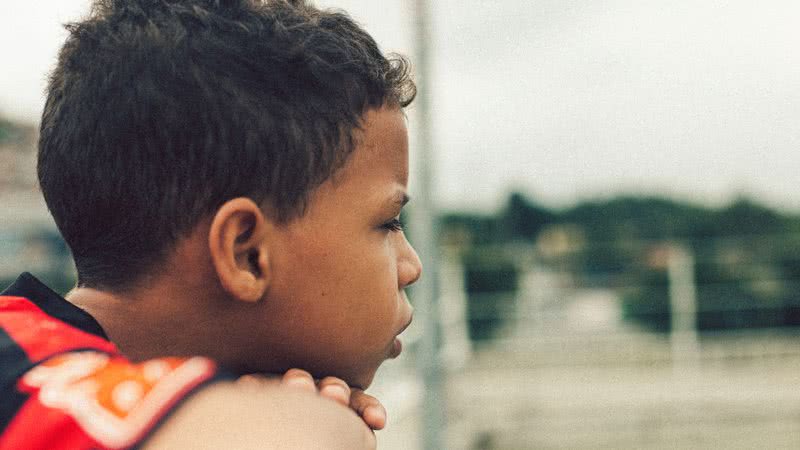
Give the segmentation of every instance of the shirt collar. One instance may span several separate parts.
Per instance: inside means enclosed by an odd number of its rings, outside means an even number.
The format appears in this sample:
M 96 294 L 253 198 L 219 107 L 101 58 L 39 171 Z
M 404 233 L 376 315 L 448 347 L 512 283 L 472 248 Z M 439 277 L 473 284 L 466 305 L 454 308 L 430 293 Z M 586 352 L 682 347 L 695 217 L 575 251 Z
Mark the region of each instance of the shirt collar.
M 28 272 L 24 272 L 17 278 L 15 282 L 3 291 L 0 295 L 5 296 L 14 296 L 27 298 L 35 304 L 47 314 L 81 330 L 108 340 L 107 335 L 99 324 L 90 314 L 74 305 L 52 290 Z

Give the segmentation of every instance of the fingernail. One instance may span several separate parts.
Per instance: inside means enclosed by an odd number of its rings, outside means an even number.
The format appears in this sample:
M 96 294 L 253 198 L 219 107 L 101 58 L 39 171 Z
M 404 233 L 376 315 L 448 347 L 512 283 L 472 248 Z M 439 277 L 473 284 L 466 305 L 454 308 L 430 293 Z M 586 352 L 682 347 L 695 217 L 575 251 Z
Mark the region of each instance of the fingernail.
M 384 428 L 387 418 L 386 410 L 382 407 L 376 406 L 370 406 L 365 409 L 364 416 L 371 416 L 374 420 L 378 426 L 375 428 Z
M 348 394 L 346 390 L 342 386 L 333 384 L 335 385 L 328 385 L 323 388 L 323 392 L 327 394 L 327 395 L 331 395 L 343 398 L 343 399 L 347 400 Z
M 293 387 L 304 388 L 308 389 L 309 387 L 313 387 L 313 383 L 308 380 L 304 378 L 298 377 L 292 377 L 284 380 L 284 384 L 288 385 Z

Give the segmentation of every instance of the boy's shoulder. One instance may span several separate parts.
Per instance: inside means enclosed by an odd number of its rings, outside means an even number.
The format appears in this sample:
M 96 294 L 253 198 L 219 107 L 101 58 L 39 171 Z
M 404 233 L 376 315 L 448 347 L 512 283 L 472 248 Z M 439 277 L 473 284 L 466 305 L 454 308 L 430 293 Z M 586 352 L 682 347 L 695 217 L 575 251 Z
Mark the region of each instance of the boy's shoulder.
M 92 317 L 50 290 L 29 274 L 24 274 L 0 295 L 0 386 L 5 401 L 0 410 L 0 448 L 48 448 L 55 444 L 72 448 L 123 448 L 139 443 L 152 431 L 157 423 L 182 400 L 205 383 L 219 378 L 215 363 L 206 358 L 158 358 L 134 364 L 123 356 Z

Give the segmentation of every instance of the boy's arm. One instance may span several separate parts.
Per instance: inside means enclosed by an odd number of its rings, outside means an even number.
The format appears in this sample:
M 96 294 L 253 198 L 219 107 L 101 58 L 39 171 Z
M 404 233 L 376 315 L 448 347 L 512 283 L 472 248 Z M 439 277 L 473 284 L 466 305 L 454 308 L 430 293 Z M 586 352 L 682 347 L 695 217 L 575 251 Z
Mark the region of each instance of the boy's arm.
M 313 378 L 310 373 L 300 369 L 291 369 L 280 377 L 280 381 L 275 377 L 266 376 L 258 374 L 245 375 L 237 379 L 237 384 L 242 384 L 256 388 L 262 385 L 279 383 L 282 385 L 303 390 L 310 393 L 317 393 L 321 396 L 339 403 L 344 406 L 348 407 L 358 414 L 368 427 L 374 430 L 380 430 L 384 428 L 387 420 L 386 410 L 378 399 L 366 393 L 362 389 L 352 388 L 342 379 L 330 376 L 318 381 Z
M 256 389 L 242 386 L 232 382 L 217 382 L 206 387 L 194 394 L 169 416 L 161 426 L 147 439 L 141 449 L 176 449 L 195 448 L 280 449 L 284 448 L 311 449 L 374 449 L 376 445 L 374 434 L 354 412 L 325 398 L 295 389 L 288 389 L 279 385 L 264 385 Z

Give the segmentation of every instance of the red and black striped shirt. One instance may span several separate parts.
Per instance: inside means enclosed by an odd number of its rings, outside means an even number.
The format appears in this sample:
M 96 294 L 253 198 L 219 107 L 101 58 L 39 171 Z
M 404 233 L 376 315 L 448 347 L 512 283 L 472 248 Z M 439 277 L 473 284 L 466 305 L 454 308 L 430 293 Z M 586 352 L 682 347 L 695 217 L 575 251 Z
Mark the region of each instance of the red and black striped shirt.
M 0 450 L 15 449 L 60 449 L 131 448 L 141 443 L 170 410 L 190 393 L 218 376 L 216 365 L 210 359 L 199 357 L 161 358 L 135 363 L 125 358 L 108 338 L 99 324 L 88 313 L 73 305 L 29 274 L 24 272 L 14 284 L 0 294 Z

